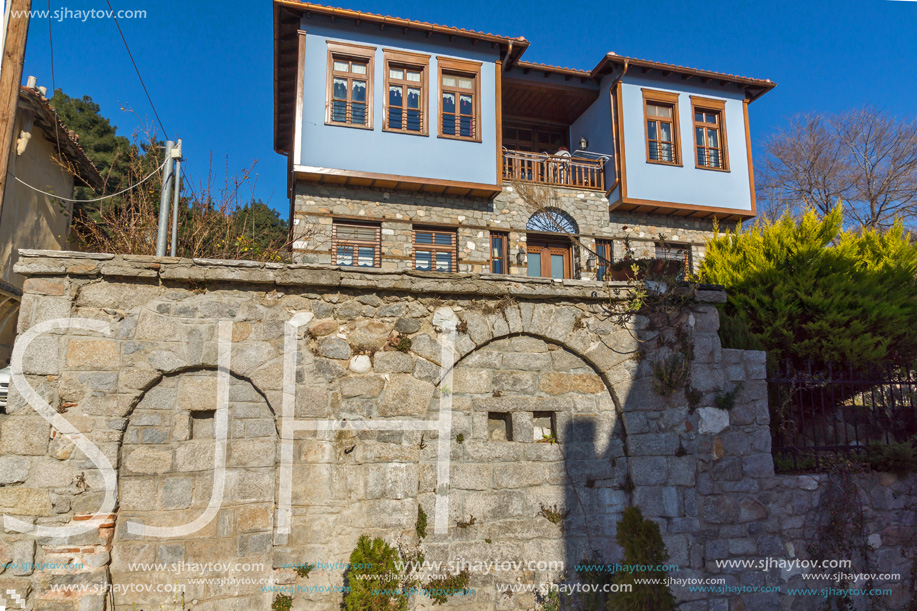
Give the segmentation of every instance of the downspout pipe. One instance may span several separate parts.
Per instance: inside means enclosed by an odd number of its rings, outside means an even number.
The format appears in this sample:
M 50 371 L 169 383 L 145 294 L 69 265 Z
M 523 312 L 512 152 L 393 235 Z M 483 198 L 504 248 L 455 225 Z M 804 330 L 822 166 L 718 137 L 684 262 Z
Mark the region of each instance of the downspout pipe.
M 606 193 L 606 197 L 609 197 L 612 191 L 617 187 L 620 182 L 620 167 L 621 163 L 620 144 L 618 138 L 617 122 L 618 124 L 617 107 L 615 100 L 614 91 L 618 84 L 626 74 L 629 68 L 629 60 L 625 58 L 622 72 L 614 78 L 610 85 L 609 92 L 612 120 L 612 129 L 615 146 L 615 156 L 614 160 L 615 172 L 615 180 Z

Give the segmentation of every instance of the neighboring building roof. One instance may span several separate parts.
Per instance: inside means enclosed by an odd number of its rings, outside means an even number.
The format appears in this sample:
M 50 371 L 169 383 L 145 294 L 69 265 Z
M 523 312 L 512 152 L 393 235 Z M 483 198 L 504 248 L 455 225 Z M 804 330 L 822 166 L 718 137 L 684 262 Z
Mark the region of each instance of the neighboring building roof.
M 24 86 L 20 86 L 18 106 L 34 114 L 34 123 L 44 131 L 48 139 L 56 145 L 59 140 L 61 152 L 69 163 L 74 174 L 94 189 L 99 189 L 104 185 L 104 180 L 100 173 L 79 144 L 76 134 L 68 130 L 41 91 Z

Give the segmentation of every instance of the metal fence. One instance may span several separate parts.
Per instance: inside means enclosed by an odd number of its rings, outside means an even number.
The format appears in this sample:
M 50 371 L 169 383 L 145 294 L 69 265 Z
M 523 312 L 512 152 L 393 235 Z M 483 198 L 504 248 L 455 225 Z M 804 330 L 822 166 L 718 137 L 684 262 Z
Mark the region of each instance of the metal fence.
M 816 367 L 810 362 L 798 366 L 786 361 L 769 372 L 768 387 L 773 439 L 772 450 L 777 470 L 788 471 L 818 469 L 828 460 L 839 455 L 854 456 L 864 454 L 871 444 L 887 445 L 902 442 L 917 434 L 917 371 L 907 367 L 880 367 L 856 368 L 852 365 L 829 365 Z

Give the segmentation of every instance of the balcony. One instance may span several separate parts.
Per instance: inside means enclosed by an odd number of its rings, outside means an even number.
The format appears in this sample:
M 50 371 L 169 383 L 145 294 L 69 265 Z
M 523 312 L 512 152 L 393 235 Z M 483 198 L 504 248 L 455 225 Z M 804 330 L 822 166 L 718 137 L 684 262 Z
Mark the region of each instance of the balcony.
M 518 181 L 538 183 L 555 186 L 605 191 L 604 159 L 595 159 L 573 156 L 552 155 L 503 149 L 503 180 L 509 182 Z

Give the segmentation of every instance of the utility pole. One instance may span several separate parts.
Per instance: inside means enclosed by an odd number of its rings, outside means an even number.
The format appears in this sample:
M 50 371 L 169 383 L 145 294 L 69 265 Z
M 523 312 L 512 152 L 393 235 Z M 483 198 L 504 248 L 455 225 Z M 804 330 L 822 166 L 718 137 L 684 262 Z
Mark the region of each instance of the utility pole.
M 10 156 L 15 136 L 14 132 L 19 95 L 29 23 L 29 12 L 31 8 L 31 0 L 10 0 L 9 20 L 5 34 L 2 61 L 0 65 L 0 214 L 1 216 L 6 191 Z
M 181 180 L 181 156 L 176 159 L 173 179 L 174 185 L 174 192 L 172 208 L 172 219 L 170 256 L 175 257 L 177 248 L 177 241 L 178 219 L 180 198 Z M 178 149 L 181 150 L 182 142 L 180 138 L 178 141 Z
M 170 140 L 165 143 L 165 157 L 161 189 L 160 208 L 159 212 L 156 255 L 158 257 L 162 257 L 166 255 L 166 249 L 169 225 L 169 203 L 171 198 L 170 189 L 170 179 L 172 178 L 173 162 L 173 155 L 174 143 Z M 180 149 L 178 152 L 180 157 Z

